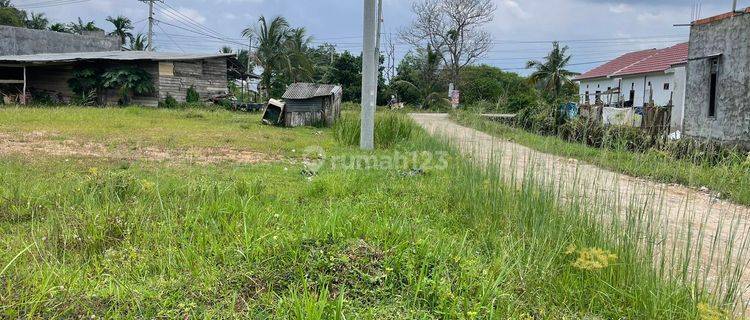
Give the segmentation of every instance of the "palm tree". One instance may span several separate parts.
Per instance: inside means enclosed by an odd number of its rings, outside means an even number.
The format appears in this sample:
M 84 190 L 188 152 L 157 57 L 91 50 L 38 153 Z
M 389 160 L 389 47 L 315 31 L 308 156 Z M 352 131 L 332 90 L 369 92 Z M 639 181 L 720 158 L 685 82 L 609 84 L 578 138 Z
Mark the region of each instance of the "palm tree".
M 146 49 L 146 37 L 142 34 L 139 33 L 134 37 L 132 39 L 129 46 L 129 50 L 134 51 L 145 51 Z
M 128 40 L 133 40 L 133 35 L 130 31 L 134 29 L 131 19 L 124 16 L 118 16 L 115 18 L 110 16 L 105 20 L 113 24 L 114 30 L 108 35 L 115 35 L 119 37 L 121 41 L 121 45 L 124 46 Z
M 285 42 L 285 51 L 286 49 L 285 60 L 286 68 L 289 74 L 290 79 L 295 82 L 306 81 L 311 81 L 313 76 L 314 70 L 313 64 L 308 53 L 310 46 L 312 42 L 312 38 L 307 36 L 305 28 L 289 29 Z
M 49 28 L 50 31 L 54 31 L 64 33 L 72 33 L 72 32 L 69 27 L 65 24 L 59 23 L 53 23 Z
M 46 18 L 44 13 L 36 13 L 32 12 L 30 17 L 26 22 L 26 27 L 30 29 L 44 30 L 47 29 L 48 23 L 49 25 L 49 20 Z
M 577 74 L 564 68 L 570 63 L 571 56 L 566 54 L 569 47 L 565 46 L 561 48 L 559 42 L 553 42 L 553 50 L 549 53 L 544 62 L 538 61 L 528 61 L 527 65 L 527 69 L 535 69 L 533 73 L 529 76 L 529 81 L 534 85 L 542 87 L 549 94 L 551 94 L 553 99 L 559 98 L 565 86 L 574 85 L 570 78 Z
M 86 23 L 84 23 L 82 19 L 79 17 L 77 22 L 71 22 L 68 26 L 69 30 L 73 33 L 81 35 L 88 31 L 102 31 L 102 29 L 101 29 L 96 26 L 94 21 L 90 21 Z
M 260 84 L 265 90 L 266 97 L 270 97 L 273 74 L 278 71 L 284 62 L 285 52 L 284 47 L 289 29 L 289 22 L 284 18 L 279 16 L 273 19 L 269 25 L 265 17 L 261 16 L 256 27 L 249 27 L 244 30 L 242 35 L 246 37 L 252 37 L 258 40 L 259 44 L 257 49 L 256 58 L 258 64 L 263 70 Z
M 234 53 L 232 48 L 228 46 L 224 46 L 220 49 L 219 53 L 224 54 L 229 54 Z

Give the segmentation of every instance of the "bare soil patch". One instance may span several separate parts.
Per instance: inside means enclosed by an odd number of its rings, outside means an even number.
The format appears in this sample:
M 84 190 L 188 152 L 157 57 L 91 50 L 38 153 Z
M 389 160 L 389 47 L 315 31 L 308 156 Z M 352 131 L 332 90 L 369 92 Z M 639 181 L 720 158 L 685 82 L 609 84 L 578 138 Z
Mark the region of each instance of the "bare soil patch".
M 210 164 L 227 163 L 252 164 L 274 162 L 282 159 L 278 156 L 274 156 L 254 151 L 220 147 L 212 148 L 197 148 L 173 149 L 157 147 L 108 146 L 101 143 L 68 139 L 63 139 L 58 135 L 46 132 L 31 132 L 33 133 L 15 135 L 0 133 L 0 155 L 19 155 L 32 157 L 41 155 L 65 157 L 80 157 L 103 158 L 117 160 L 167 162 L 182 162 L 206 165 Z

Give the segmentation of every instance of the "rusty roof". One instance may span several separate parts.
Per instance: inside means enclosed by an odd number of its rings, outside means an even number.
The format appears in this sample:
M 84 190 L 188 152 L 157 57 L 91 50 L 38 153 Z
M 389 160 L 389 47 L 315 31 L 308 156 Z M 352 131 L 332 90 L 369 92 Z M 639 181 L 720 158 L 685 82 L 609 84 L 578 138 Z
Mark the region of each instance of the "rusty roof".
M 282 98 L 285 99 L 300 100 L 328 96 L 342 92 L 341 86 L 324 84 L 302 83 L 294 83 L 289 85 Z

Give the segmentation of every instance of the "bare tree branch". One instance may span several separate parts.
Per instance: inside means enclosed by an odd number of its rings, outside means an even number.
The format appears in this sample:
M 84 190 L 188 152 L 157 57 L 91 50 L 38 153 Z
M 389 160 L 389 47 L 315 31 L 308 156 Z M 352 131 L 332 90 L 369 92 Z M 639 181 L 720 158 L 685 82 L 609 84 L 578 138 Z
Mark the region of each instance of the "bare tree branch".
M 484 31 L 482 27 L 493 20 L 496 7 L 492 0 L 418 0 L 412 4 L 412 10 L 416 17 L 411 26 L 400 31 L 400 38 L 414 47 L 421 48 L 428 46 L 440 54 L 440 58 L 445 66 L 450 72 L 453 83 L 458 87 L 460 80 L 460 71 L 484 55 L 490 50 L 492 42 L 490 34 Z

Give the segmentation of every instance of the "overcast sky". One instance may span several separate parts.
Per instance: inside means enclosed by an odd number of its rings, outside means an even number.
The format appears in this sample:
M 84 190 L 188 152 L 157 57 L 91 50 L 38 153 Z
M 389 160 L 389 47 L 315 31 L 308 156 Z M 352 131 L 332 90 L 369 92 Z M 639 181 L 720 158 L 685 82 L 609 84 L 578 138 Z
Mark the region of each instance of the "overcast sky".
M 688 28 L 672 26 L 690 22 L 696 0 L 495 0 L 497 8 L 494 21 L 485 27 L 494 37 L 494 47 L 481 62 L 524 74 L 523 65 L 529 58 L 541 58 L 550 47 L 548 41 L 559 40 L 571 47 L 574 71 L 585 71 L 604 61 L 629 51 L 670 46 L 687 40 Z M 237 48 L 246 41 L 241 38 L 241 30 L 255 23 L 260 15 L 268 17 L 283 15 L 295 26 L 305 26 L 317 43 L 329 42 L 337 45 L 340 50 L 361 51 L 363 0 L 164 0 L 165 4 L 157 6 L 157 19 L 164 21 L 156 27 L 156 46 L 160 51 L 214 52 L 224 44 Z M 136 32 L 146 32 L 147 5 L 135 0 L 11 0 L 16 6 L 32 11 L 43 11 L 54 22 L 69 22 L 81 17 L 85 20 L 95 20 L 100 27 L 110 30 L 110 25 L 105 20 L 108 15 L 126 15 L 136 22 Z M 409 0 L 384 0 L 385 31 L 386 37 L 409 25 L 412 17 Z M 705 17 L 730 11 L 732 0 L 709 0 L 702 2 L 700 16 Z M 396 55 L 401 56 L 411 48 L 402 43 L 394 36 Z M 750 0 L 740 0 L 741 6 L 750 6 Z M 194 24 L 184 23 L 184 17 L 192 18 Z M 208 38 L 209 33 L 224 40 Z M 202 35 L 187 30 L 199 31 Z

